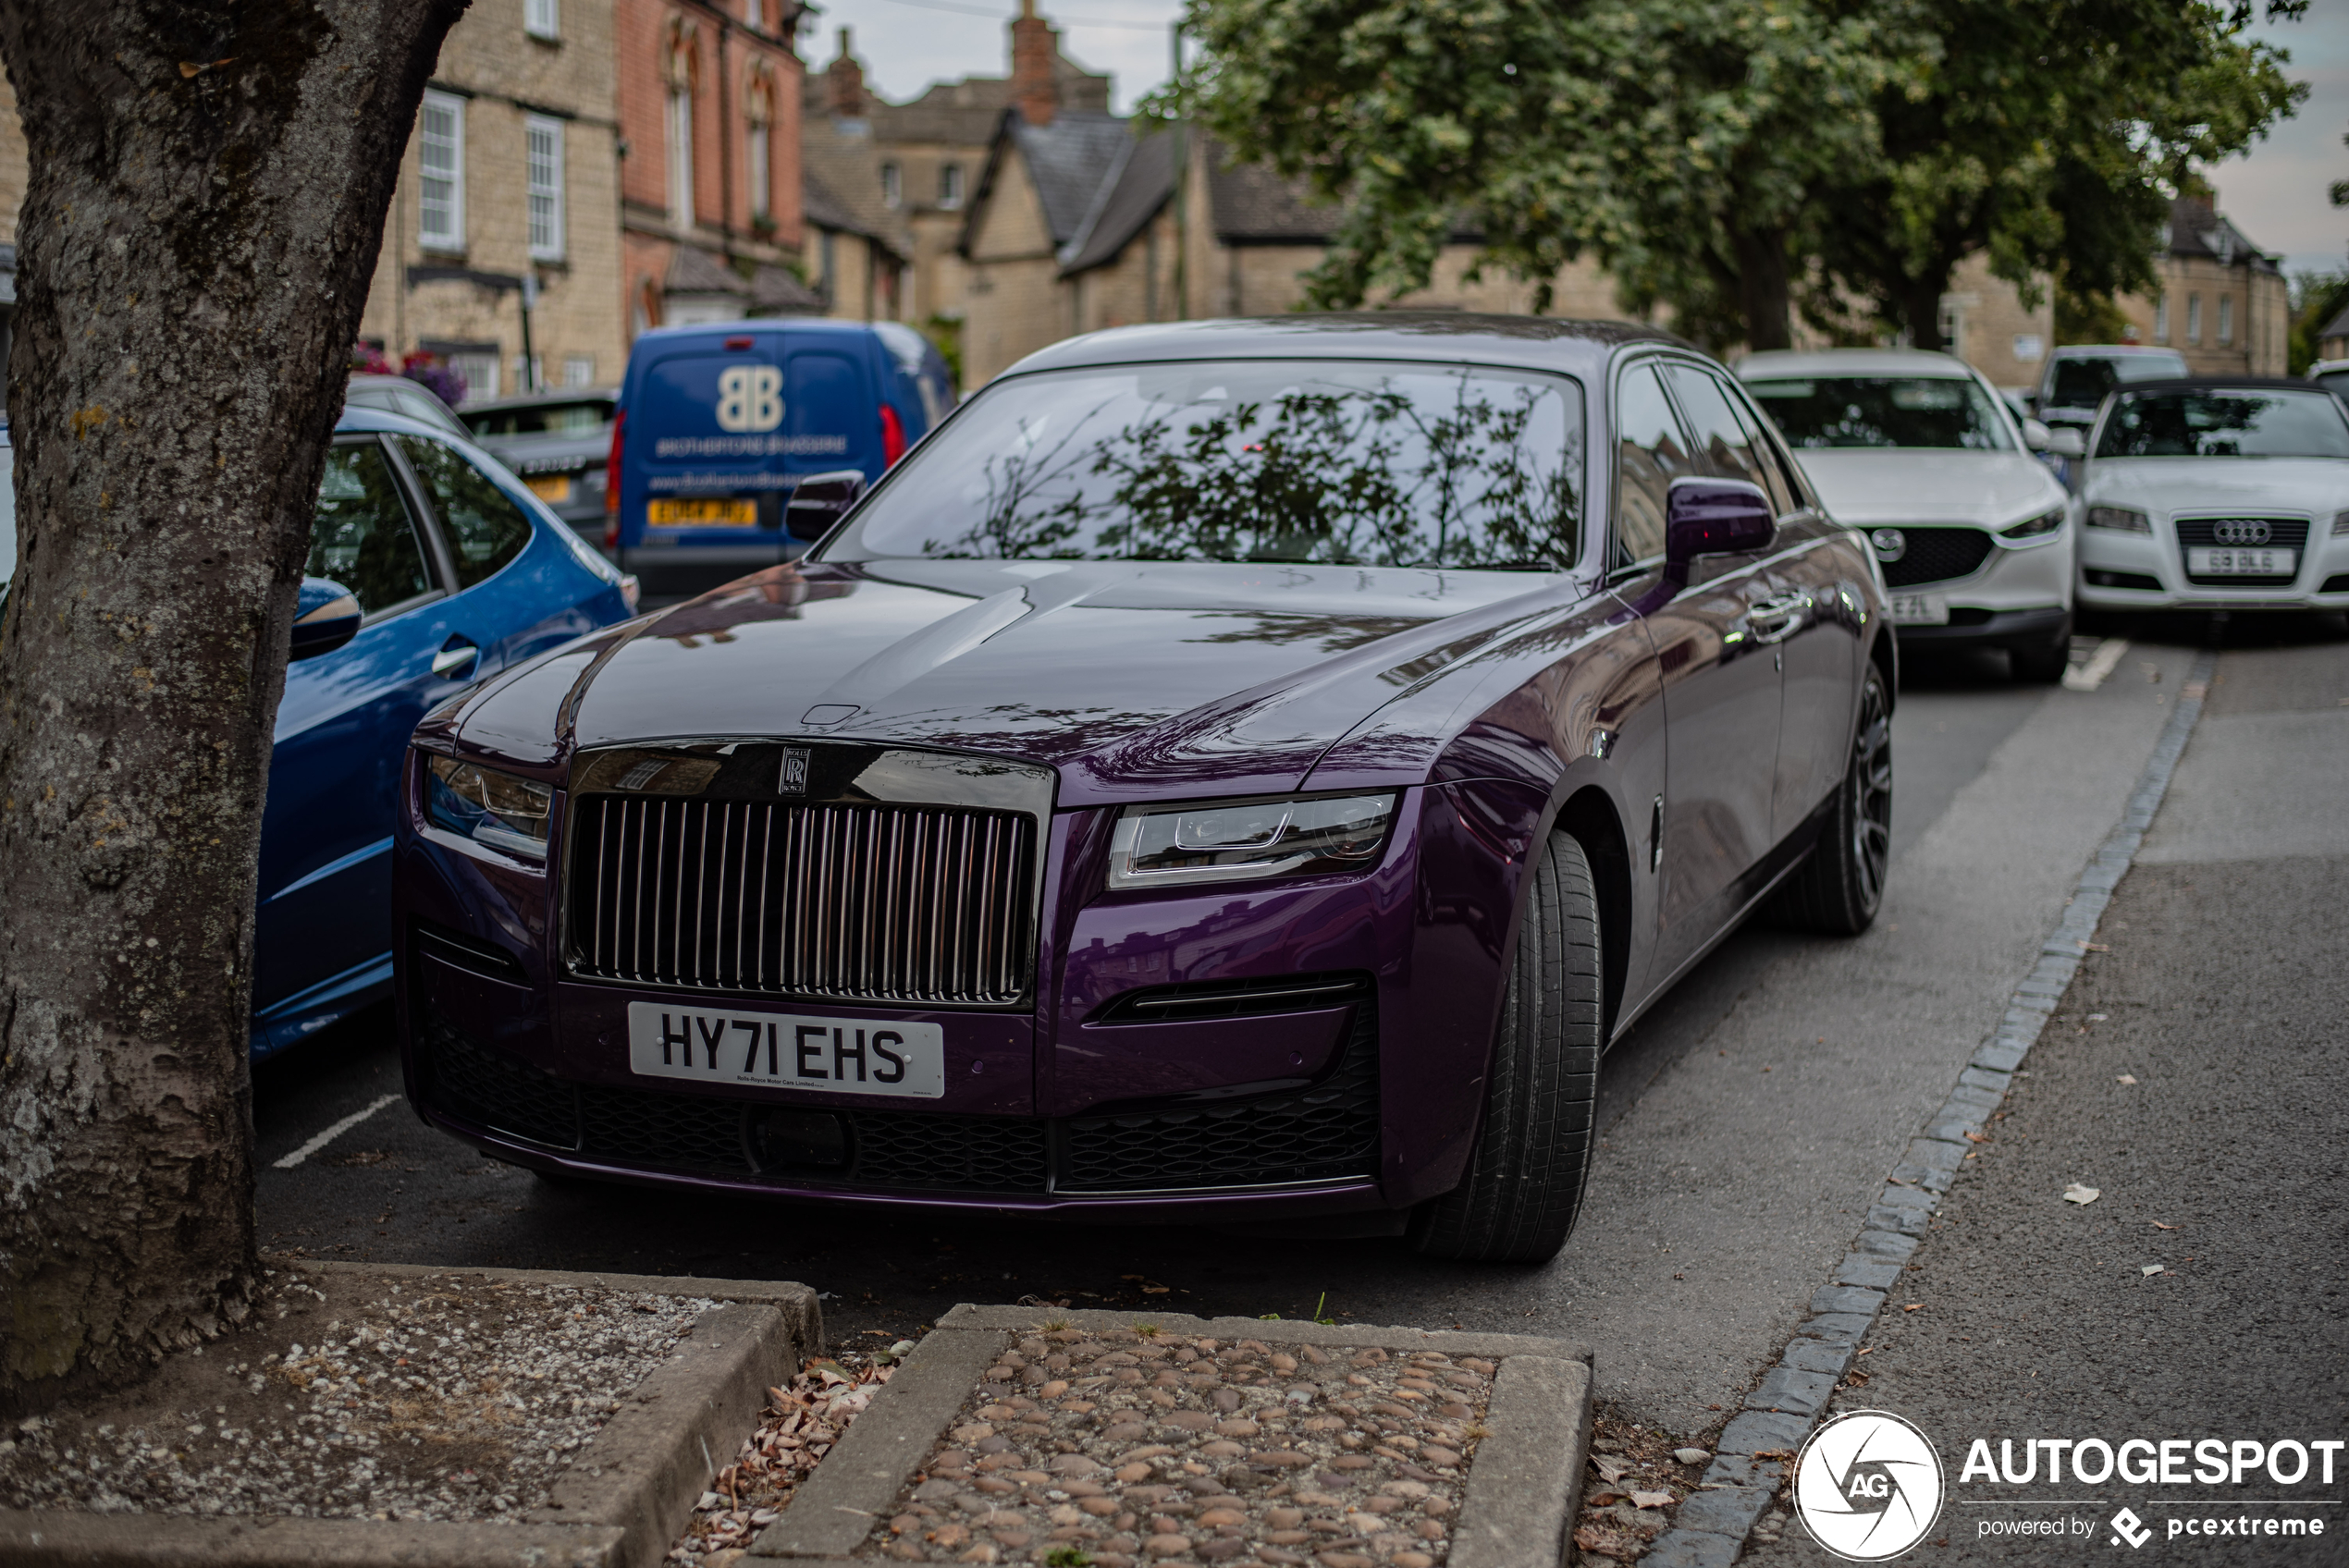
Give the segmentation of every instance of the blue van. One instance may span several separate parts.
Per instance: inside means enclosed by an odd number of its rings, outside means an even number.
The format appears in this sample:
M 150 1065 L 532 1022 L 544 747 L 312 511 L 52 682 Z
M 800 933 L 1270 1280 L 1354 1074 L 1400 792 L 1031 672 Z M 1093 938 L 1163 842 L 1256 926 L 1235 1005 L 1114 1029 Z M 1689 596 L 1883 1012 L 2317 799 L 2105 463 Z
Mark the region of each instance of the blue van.
M 901 325 L 782 317 L 646 331 L 633 343 L 612 434 L 606 544 L 621 570 L 636 574 L 648 596 L 697 593 L 759 568 L 795 557 L 864 486 L 873 482 L 953 408 L 954 394 L 943 358 L 921 334 Z M 793 492 L 811 477 L 822 480 L 793 506 Z

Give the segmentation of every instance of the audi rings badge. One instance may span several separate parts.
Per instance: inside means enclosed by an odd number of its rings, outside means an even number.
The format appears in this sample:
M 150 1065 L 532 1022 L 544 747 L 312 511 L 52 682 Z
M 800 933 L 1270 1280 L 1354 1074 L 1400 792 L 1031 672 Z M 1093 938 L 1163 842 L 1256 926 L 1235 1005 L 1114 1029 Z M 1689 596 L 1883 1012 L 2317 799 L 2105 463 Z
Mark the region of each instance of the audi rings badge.
M 2215 543 L 2229 545 L 2261 545 L 2269 544 L 2273 536 L 2273 529 L 2269 521 L 2259 519 L 2229 519 L 2216 521 L 2211 527 Z

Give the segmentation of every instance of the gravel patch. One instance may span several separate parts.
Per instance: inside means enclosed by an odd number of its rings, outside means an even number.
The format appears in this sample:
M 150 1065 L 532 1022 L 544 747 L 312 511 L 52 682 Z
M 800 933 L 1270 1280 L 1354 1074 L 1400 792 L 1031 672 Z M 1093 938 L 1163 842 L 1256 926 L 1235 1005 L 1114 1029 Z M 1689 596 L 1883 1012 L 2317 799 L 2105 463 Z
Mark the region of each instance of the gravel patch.
M 1279 1352 L 1260 1341 L 1175 1338 L 1142 1327 L 1098 1331 L 1045 1329 L 1025 1337 L 990 1367 L 940 1447 L 858 1551 L 869 1558 L 1125 1568 L 1142 1562 L 1430 1568 L 1443 1562 L 1492 1390 L 1493 1363 L 1431 1353 L 1305 1346 Z
M 169 1357 L 138 1387 L 0 1428 L 0 1499 L 14 1507 L 100 1512 L 468 1521 L 510 1520 L 545 1501 L 549 1485 L 572 1463 L 593 1463 L 591 1444 L 627 1392 L 672 1354 L 711 1301 L 598 1289 L 494 1283 L 461 1276 L 385 1279 L 279 1270 L 269 1281 L 275 1300 L 231 1335 Z

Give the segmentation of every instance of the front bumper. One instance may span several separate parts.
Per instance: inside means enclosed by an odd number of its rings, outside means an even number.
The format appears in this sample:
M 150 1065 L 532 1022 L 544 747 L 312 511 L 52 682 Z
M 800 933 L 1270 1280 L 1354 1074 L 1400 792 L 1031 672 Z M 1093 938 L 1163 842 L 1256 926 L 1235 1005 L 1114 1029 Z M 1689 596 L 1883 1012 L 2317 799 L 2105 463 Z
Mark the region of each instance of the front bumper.
M 2156 517 L 2151 534 L 2095 528 L 2082 530 L 2079 600 L 2083 605 L 2113 610 L 2205 609 L 2338 609 L 2349 606 L 2349 536 L 2333 536 L 2320 521 L 2311 530 L 2290 583 L 2198 584 L 2189 581 L 2172 522 Z
M 572 979 L 552 962 L 559 916 L 547 877 L 453 843 L 404 811 L 394 900 L 402 934 L 397 997 L 409 1096 L 424 1119 L 513 1164 L 594 1178 L 860 1206 L 1019 1212 L 1066 1219 L 1274 1219 L 1407 1208 L 1457 1184 L 1481 1115 L 1482 1066 L 1502 987 L 1494 934 L 1507 932 L 1513 897 L 1505 862 L 1474 853 L 1451 787 L 1408 793 L 1386 863 L 1374 874 L 1272 888 L 1212 887 L 1188 898 L 1093 896 L 1113 811 L 1060 812 L 1049 835 L 1047 886 L 1071 876 L 1086 895 L 1046 897 L 1034 1004 L 1008 1009 L 913 1010 L 762 996 L 719 996 Z M 630 1001 L 828 1015 L 873 1024 L 929 1023 L 945 1028 L 944 1096 L 925 1101 L 791 1089 L 686 1085 L 631 1072 L 625 1016 Z M 1141 992 L 1223 993 L 1304 974 L 1339 984 L 1326 1003 L 1266 1009 L 1239 998 L 1221 1016 L 1126 1023 L 1118 1003 Z M 1431 865 L 1458 892 L 1431 929 L 1409 887 Z M 810 1117 L 828 1141 L 819 1161 L 797 1155 Z M 1413 967 L 1440 953 L 1433 980 L 1412 985 Z
M 2070 622 L 2073 583 L 2074 525 L 2068 522 L 2052 535 L 2023 543 L 2009 542 L 1984 529 L 1986 551 L 1977 569 L 1953 578 L 1890 584 L 1887 592 L 1895 600 L 1914 594 L 1945 600 L 1951 619 L 1945 624 L 1895 624 L 1896 634 L 1902 646 L 1940 649 L 1969 647 L 2027 649 L 2043 647 L 2066 634 Z M 1888 567 L 1888 580 L 1899 573 Z
M 1901 646 L 1940 649 L 1969 648 L 1998 648 L 2020 650 L 2040 649 L 2069 634 L 2072 613 L 2066 607 L 2050 607 L 2001 611 L 1974 610 L 1970 613 L 1953 607 L 1950 624 L 1901 626 L 1895 629 Z

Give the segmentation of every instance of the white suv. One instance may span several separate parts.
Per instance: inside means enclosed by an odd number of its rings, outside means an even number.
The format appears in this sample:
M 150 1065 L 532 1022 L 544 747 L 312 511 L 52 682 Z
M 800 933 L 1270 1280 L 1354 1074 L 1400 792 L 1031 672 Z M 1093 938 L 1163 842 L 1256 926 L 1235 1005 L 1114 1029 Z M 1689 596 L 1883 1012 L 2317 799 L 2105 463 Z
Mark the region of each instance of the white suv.
M 1903 647 L 2003 647 L 2019 680 L 2056 681 L 2067 668 L 2073 586 L 2072 502 L 2060 480 L 2032 453 L 2046 447 L 2048 432 L 2035 420 L 2018 421 L 1996 390 L 1967 364 L 1949 355 L 1900 349 L 1751 354 L 1737 369 L 1751 394 L 1776 421 L 1832 517 L 1867 531 L 1891 595 L 1891 614 Z

